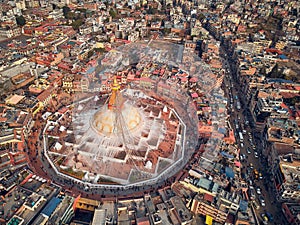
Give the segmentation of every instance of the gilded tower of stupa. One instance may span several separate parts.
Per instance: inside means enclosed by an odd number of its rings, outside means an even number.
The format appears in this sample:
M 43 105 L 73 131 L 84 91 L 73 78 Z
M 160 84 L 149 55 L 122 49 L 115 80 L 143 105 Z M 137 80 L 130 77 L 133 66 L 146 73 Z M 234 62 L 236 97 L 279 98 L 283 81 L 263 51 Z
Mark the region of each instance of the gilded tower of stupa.
M 120 90 L 120 85 L 117 80 L 115 76 L 113 82 L 113 83 L 111 88 L 112 92 L 108 102 L 108 109 L 111 110 L 117 110 L 115 109 L 122 107 L 119 105 L 121 101 Z M 118 105 L 116 104 L 119 103 Z
M 141 117 L 140 113 L 138 109 L 123 98 L 120 92 L 120 85 L 115 77 L 114 77 L 111 89 L 112 91 L 108 101 L 108 104 L 103 106 L 100 110 L 96 112 L 92 118 L 91 122 L 92 128 L 98 132 L 98 133 L 103 134 L 107 136 L 118 135 L 125 130 L 132 131 L 140 125 L 141 121 Z

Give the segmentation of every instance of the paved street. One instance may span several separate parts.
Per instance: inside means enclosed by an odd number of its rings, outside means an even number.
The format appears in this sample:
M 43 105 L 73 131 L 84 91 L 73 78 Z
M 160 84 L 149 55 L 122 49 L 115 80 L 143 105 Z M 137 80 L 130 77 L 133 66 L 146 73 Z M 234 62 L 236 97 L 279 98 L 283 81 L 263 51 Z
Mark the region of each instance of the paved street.
M 254 130 L 248 124 L 251 119 L 247 113 L 247 107 L 243 103 L 243 96 L 237 88 L 241 87 L 236 84 L 230 74 L 230 68 L 229 63 L 226 59 L 224 62 L 226 68 L 228 68 L 226 78 L 224 79 L 225 93 L 228 98 L 230 107 L 229 112 L 231 116 L 230 121 L 231 127 L 234 129 L 237 142 L 241 150 L 239 154 L 243 154 L 247 157 L 242 164 L 242 173 L 246 174 L 248 183 L 251 182 L 255 190 L 255 201 L 259 208 L 255 209 L 256 215 L 260 222 L 262 221 L 261 216 L 262 213 L 268 212 L 272 214 L 274 218 L 273 222 L 268 221 L 268 224 L 278 224 L 283 225 L 287 223 L 283 219 L 284 217 L 280 208 L 280 203 L 276 203 L 274 193 L 272 189 L 273 186 L 266 174 L 266 162 L 261 153 L 262 149 L 259 137 L 259 134 L 255 134 Z M 259 200 L 259 195 L 256 190 L 257 188 L 261 188 L 261 194 L 265 201 L 265 206 L 262 206 Z M 255 178 L 253 171 L 256 170 L 262 174 L 261 180 L 259 177 Z M 241 102 L 241 108 L 240 111 L 237 107 L 237 101 Z M 239 132 L 243 133 L 243 140 L 241 141 L 239 137 Z

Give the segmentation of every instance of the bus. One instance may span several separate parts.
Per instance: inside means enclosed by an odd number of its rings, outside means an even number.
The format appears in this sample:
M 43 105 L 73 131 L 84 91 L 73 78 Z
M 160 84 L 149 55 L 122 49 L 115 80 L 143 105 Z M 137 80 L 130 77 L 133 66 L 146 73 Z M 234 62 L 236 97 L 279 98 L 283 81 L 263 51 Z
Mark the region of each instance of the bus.
M 242 132 L 239 132 L 239 136 L 240 142 L 243 142 L 243 136 Z

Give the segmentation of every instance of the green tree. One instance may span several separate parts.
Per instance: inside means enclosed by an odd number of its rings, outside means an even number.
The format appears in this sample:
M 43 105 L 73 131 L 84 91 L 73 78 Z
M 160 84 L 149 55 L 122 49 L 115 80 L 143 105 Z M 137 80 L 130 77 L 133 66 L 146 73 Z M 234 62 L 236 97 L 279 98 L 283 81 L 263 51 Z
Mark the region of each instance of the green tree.
M 63 6 L 62 11 L 63 9 L 63 14 L 66 19 L 68 19 L 68 13 L 72 10 L 67 6 Z
M 147 11 L 148 14 L 157 14 L 158 10 L 157 9 L 150 6 L 148 10 Z
M 73 21 L 71 25 L 72 26 L 74 30 L 78 30 L 81 25 L 83 24 L 83 20 L 82 19 L 78 19 L 74 21 Z
M 93 16 L 94 12 L 89 10 L 87 10 L 84 15 L 85 15 L 85 18 L 88 18 Z
M 279 64 L 278 66 L 277 62 L 271 71 L 268 75 L 268 77 L 273 78 L 284 78 L 284 73 L 283 75 L 280 69 L 279 68 Z
M 70 11 L 70 12 L 67 13 L 66 18 L 67 19 L 72 19 L 70 20 L 76 19 L 76 14 L 75 13 Z
M 87 11 L 87 9 L 85 8 L 80 8 L 76 10 L 82 13 L 86 13 Z
M 264 65 L 261 69 L 260 73 L 264 76 L 268 75 L 267 74 L 266 67 Z
M 171 28 L 164 28 L 163 31 L 164 35 L 167 35 L 171 33 Z
M 111 8 L 109 11 L 110 16 L 114 19 L 117 15 L 117 12 L 113 9 Z
M 200 21 L 203 21 L 205 18 L 204 14 L 200 13 L 195 17 Z
M 291 101 L 291 105 L 296 106 L 294 105 L 299 104 L 300 100 L 300 97 L 298 96 L 296 96 L 292 98 Z
M 17 25 L 22 26 L 24 26 L 26 23 L 26 21 L 24 17 L 23 16 L 23 15 L 19 16 L 16 16 L 16 19 Z

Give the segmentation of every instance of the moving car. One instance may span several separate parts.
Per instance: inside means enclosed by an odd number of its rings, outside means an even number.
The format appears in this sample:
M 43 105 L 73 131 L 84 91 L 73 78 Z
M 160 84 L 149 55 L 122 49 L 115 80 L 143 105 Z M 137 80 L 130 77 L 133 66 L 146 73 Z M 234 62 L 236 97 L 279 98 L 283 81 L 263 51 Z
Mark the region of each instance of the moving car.
M 263 224 L 267 225 L 268 223 L 268 217 L 263 213 L 262 212 L 261 216 Z
M 259 195 L 259 200 L 262 207 L 265 207 L 265 201 L 262 195 Z
M 247 153 L 250 154 L 251 154 L 251 150 L 248 146 L 247 148 Z
M 240 161 L 242 161 L 246 160 L 246 155 L 244 154 L 240 154 Z
M 273 215 L 271 213 L 267 212 L 265 212 L 265 214 L 270 222 L 273 222 Z
M 251 146 L 255 145 L 254 144 L 252 138 L 251 137 L 247 140 L 249 140 Z
M 261 191 L 260 187 L 257 187 L 256 190 L 257 194 L 260 195 L 261 195 Z

